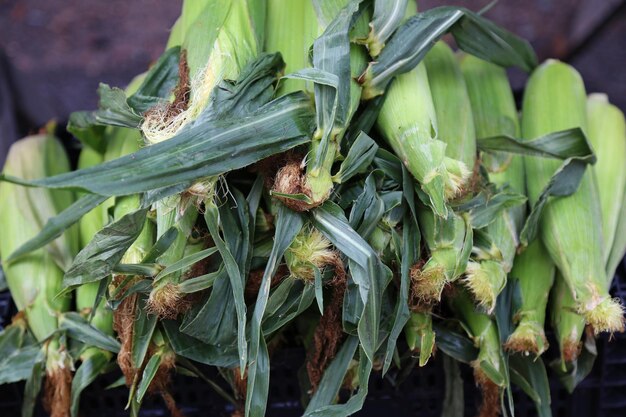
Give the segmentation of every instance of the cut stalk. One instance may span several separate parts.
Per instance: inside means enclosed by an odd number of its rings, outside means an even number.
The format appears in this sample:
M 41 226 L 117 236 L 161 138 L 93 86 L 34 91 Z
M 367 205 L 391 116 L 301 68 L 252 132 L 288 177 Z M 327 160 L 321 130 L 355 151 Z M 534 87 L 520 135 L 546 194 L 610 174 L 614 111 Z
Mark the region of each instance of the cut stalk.
M 518 118 L 513 95 L 505 70 L 497 66 L 470 55 L 464 55 L 461 61 L 461 68 L 465 78 L 473 112 L 477 138 L 486 138 L 501 135 L 519 137 L 519 129 Z M 495 306 L 495 302 L 499 292 L 506 286 L 506 274 L 511 270 L 519 241 L 519 235 L 525 215 L 525 206 L 521 205 L 501 212 L 497 217 L 485 230 L 495 247 L 496 256 L 473 261 L 468 268 L 466 283 L 472 292 L 476 300 L 491 312 Z M 481 158 L 489 173 L 490 181 L 500 187 L 507 185 L 520 194 L 525 194 L 525 185 L 523 161 L 521 157 L 503 153 L 488 154 L 482 153 Z
M 605 332 L 624 331 L 624 319 L 621 305 L 610 297 L 608 293 L 602 233 L 602 222 L 598 194 L 591 170 L 586 170 L 577 191 L 568 197 L 553 198 L 547 203 L 542 216 L 540 227 L 541 238 L 553 260 L 562 274 L 576 302 L 576 309 L 593 328 L 596 333 Z M 530 77 L 524 97 L 522 125 L 523 138 L 529 139 L 563 129 L 579 127 L 587 132 L 586 107 L 586 95 L 581 77 L 571 66 L 551 59 L 540 66 Z M 532 205 L 538 200 L 540 193 L 560 164 L 555 160 L 526 157 L 525 164 L 529 199 Z

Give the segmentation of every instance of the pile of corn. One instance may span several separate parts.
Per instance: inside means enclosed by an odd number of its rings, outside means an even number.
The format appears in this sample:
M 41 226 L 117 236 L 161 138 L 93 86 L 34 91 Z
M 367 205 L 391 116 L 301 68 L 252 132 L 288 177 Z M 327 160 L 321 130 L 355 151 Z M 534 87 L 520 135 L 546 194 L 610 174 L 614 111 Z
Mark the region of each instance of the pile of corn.
M 128 408 L 135 417 L 147 395 L 160 395 L 173 416 L 182 416 L 168 384 L 174 372 L 199 376 L 232 404 L 233 415 L 262 416 L 266 414 L 272 357 L 286 346 L 302 346 L 308 351 L 301 386 L 305 416 L 347 416 L 362 408 L 372 371 L 395 375 L 417 372 L 437 350 L 450 364 L 469 363 L 483 392 L 481 416 L 513 412 L 511 384 L 519 385 L 533 399 L 541 416 L 552 415 L 544 356 L 550 342 L 558 345 L 558 358 L 550 363 L 570 390 L 590 371 L 578 361 L 592 353 L 596 335 L 624 331 L 623 306 L 608 294 L 614 272 L 626 249 L 626 134 L 623 114 L 602 94 L 587 94 L 581 77 L 570 65 L 550 59 L 539 66 L 528 43 L 465 8 L 444 7 L 418 12 L 410 0 L 185 0 L 162 57 L 124 90 L 100 85 L 100 110 L 73 114 L 67 129 L 84 144 L 74 172 L 53 128 L 13 144 L 0 177 L 0 254 L 6 282 L 20 313 L 0 335 L 0 384 L 27 380 L 22 415 L 32 415 L 39 393 L 52 417 L 78 416 L 81 392 L 93 381 L 118 368 L 128 389 Z M 531 73 L 518 109 L 504 67 L 516 66 Z M 217 367 L 225 381 L 207 380 L 197 364 Z M 440 38 L 451 32 L 457 52 Z M 461 415 L 451 402 L 443 408 L 448 415 Z M 455 393 L 463 386 L 448 381 Z

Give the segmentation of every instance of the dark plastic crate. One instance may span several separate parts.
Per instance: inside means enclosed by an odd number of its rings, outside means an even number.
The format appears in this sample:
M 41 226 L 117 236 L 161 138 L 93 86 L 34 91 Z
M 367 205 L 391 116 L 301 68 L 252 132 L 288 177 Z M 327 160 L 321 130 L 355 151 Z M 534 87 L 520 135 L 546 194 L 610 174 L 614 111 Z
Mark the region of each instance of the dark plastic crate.
M 626 334 L 615 334 L 610 341 L 607 335 L 597 340 L 598 357 L 591 373 L 576 389 L 572 395 L 568 393 L 549 368 L 548 373 L 550 380 L 553 417 L 626 417 Z M 396 388 L 378 373 L 373 374 L 370 381 L 368 396 L 362 411 L 354 415 L 361 417 L 386 415 L 401 416 L 440 417 L 444 393 L 444 375 L 441 355 L 436 355 L 424 368 L 416 369 Z M 276 351 L 272 359 L 272 367 L 269 400 L 266 415 L 273 417 L 293 417 L 302 415 L 298 374 L 305 360 L 303 349 L 290 348 Z M 230 416 L 235 409 L 198 378 L 175 376 L 171 386 L 175 399 L 187 417 L 214 416 Z M 127 399 L 127 389 L 123 387 L 108 390 L 104 389 L 121 375 L 113 373 L 97 380 L 81 396 L 82 416 L 99 417 L 128 417 L 124 409 Z M 0 416 L 18 416 L 22 397 L 23 384 L 0 385 Z M 474 384 L 470 367 L 462 364 L 461 373 L 464 381 L 466 410 L 465 416 L 474 416 L 481 397 Z M 532 401 L 519 390 L 514 389 L 515 411 L 517 417 L 535 417 L 536 413 Z M 157 417 L 169 415 L 159 397 L 153 397 L 145 399 L 141 417 Z M 611 292 L 626 304 L 626 258 L 619 267 Z M 0 293 L 0 323 L 8 323 L 14 308 L 10 304 L 8 292 Z M 227 388 L 214 368 L 201 367 L 207 377 Z M 37 416 L 44 416 L 43 410 L 39 409 Z

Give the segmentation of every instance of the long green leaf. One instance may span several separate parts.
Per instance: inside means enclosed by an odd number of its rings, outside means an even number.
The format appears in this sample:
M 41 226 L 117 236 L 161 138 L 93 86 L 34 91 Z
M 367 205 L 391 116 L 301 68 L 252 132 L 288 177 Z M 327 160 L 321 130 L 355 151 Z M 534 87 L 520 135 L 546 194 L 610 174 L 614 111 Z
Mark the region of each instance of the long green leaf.
M 143 229 L 148 209 L 142 208 L 125 215 L 118 220 L 108 225 L 95 235 L 91 242 L 78 253 L 69 269 L 67 270 L 63 280 L 64 291 L 68 291 L 79 285 L 100 280 L 110 275 L 127 250 L 137 238 Z
M 114 338 L 104 333 L 92 325 L 84 318 L 77 313 L 73 312 L 68 312 L 62 314 L 59 318 L 59 328 L 67 331 L 69 336 L 84 343 L 89 346 L 94 346 L 115 353 L 119 352 L 120 348 L 120 343 Z
M 396 31 L 378 57 L 360 77 L 360 81 L 366 84 L 365 97 L 370 98 L 382 94 L 395 75 L 407 72 L 416 67 L 433 45 L 447 33 L 451 32 L 460 48 L 469 53 L 502 66 L 516 66 L 526 71 L 532 70 L 537 64 L 535 54 L 528 42 L 510 33 L 484 18 L 464 8 L 443 6 L 431 9 L 416 15 L 409 19 L 401 26 Z
M 313 129 L 313 117 L 310 101 L 303 94 L 294 93 L 274 100 L 249 116 L 208 122 L 185 129 L 173 138 L 141 149 L 135 153 L 86 169 L 33 181 L 26 181 L 0 174 L 0 180 L 12 181 L 20 184 L 56 188 L 76 188 L 106 196 L 135 194 L 221 174 L 244 167 L 276 153 L 280 153 L 307 142 Z
M 258 360 L 259 354 L 268 355 L 261 327 L 269 296 L 271 280 L 275 273 L 285 251 L 302 228 L 304 223 L 302 216 L 290 210 L 281 204 L 278 209 L 275 238 L 274 242 L 259 289 L 250 327 L 250 347 L 248 363 L 248 376 L 246 404 L 246 415 L 255 416 L 264 416 L 269 384 L 269 358 L 265 356 Z
M 80 396 L 84 389 L 88 386 L 102 373 L 103 373 L 109 363 L 109 358 L 102 352 L 97 352 L 83 360 L 83 361 L 74 374 L 72 379 L 71 394 L 71 406 L 70 411 L 72 417 L 77 417 L 79 409 Z

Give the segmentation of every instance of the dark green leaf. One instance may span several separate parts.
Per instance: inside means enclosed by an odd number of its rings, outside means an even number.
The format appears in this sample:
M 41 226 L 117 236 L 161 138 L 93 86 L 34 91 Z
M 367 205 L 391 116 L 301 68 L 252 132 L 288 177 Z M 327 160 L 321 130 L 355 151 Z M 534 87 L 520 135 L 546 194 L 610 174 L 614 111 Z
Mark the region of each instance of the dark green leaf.
M 433 323 L 433 328 L 435 331 L 437 339 L 437 347 L 456 360 L 465 363 L 469 363 L 474 360 L 475 360 L 478 354 L 478 350 L 470 339 L 464 335 L 437 323 Z
M 169 247 L 173 244 L 177 237 L 179 232 L 176 227 L 172 226 L 172 227 L 162 234 L 150 250 L 145 256 L 142 260 L 142 263 L 154 263 L 162 254 L 166 252 Z
M 109 363 L 109 357 L 103 352 L 96 351 L 85 358 L 74 374 L 72 379 L 71 394 L 71 406 L 70 411 L 72 417 L 77 417 L 79 409 L 80 396 L 83 390 L 88 386 L 102 373 L 103 373 Z
M 146 310 L 146 297 L 139 297 L 136 302 L 138 303 L 136 307 L 137 314 L 133 324 L 132 338 L 131 357 L 133 367 L 140 368 L 144 361 L 148 351 L 156 326 L 158 317 L 155 315 L 149 315 Z
M 358 323 L 358 335 L 367 358 L 373 363 L 374 359 L 374 354 L 378 347 L 378 334 L 380 321 L 382 293 L 391 276 L 391 272 L 381 261 L 369 244 L 362 239 L 359 235 L 341 215 L 335 215 L 342 210 L 332 203 L 328 202 L 311 212 L 315 227 L 319 230 L 334 244 L 336 248 L 349 258 L 349 268 L 352 279 L 358 286 L 360 298 L 364 305 L 364 311 Z
M 143 117 L 133 110 L 130 106 L 127 101 L 126 93 L 122 90 L 118 88 L 112 88 L 105 84 L 100 82 L 98 93 L 100 97 L 99 108 L 94 114 L 96 122 L 100 124 L 137 129 L 143 121 Z
M 78 253 L 69 269 L 67 270 L 63 280 L 64 291 L 68 291 L 79 285 L 100 280 L 110 275 L 127 250 L 137 238 L 143 229 L 148 209 L 143 208 L 127 214 L 118 220 L 104 227 L 101 231 L 97 233 L 89 244 Z
M 107 196 L 135 194 L 220 174 L 249 165 L 271 155 L 285 151 L 308 141 L 313 128 L 313 117 L 310 100 L 301 93 L 293 93 L 268 103 L 250 116 L 212 121 L 185 129 L 171 139 L 143 148 L 132 154 L 89 168 L 29 182 L 4 175 L 0 178 L 21 184 L 57 188 L 76 188 Z
M 222 258 L 227 273 L 229 278 L 235 305 L 237 317 L 238 346 L 240 366 L 243 372 L 247 358 L 247 346 L 245 330 L 246 328 L 246 308 L 244 296 L 244 284 L 245 280 L 233 255 L 220 235 L 219 224 L 219 214 L 216 206 L 209 204 L 205 209 L 204 217 L 212 238 Z M 226 233 L 226 228 L 223 232 Z
M 509 357 L 510 372 L 512 381 L 522 388 L 527 395 L 535 402 L 537 413 L 539 417 L 552 417 L 551 407 L 550 386 L 544 363 L 541 359 L 536 359 L 530 356 L 513 355 Z
M 154 65 L 149 70 L 139 88 L 127 101 L 136 113 L 142 114 L 156 105 L 166 102 L 178 83 L 179 79 L 179 59 L 181 51 L 180 47 L 176 46 L 171 48 L 164 52 Z
M 473 228 L 478 229 L 484 228 L 493 222 L 503 210 L 518 206 L 527 202 L 527 197 L 514 191 L 509 187 L 505 187 L 501 190 L 491 189 L 484 189 L 470 200 L 453 208 L 459 212 L 468 211 L 470 218 L 470 222 Z
M 32 346 L 18 347 L 16 348 L 9 353 L 4 354 L 0 362 L 0 384 L 11 383 L 27 379 L 31 376 L 33 367 L 40 358 L 41 347 L 37 345 L 30 345 Z M 4 341 L 4 335 L 3 333 L 3 343 Z
M 462 380 L 458 363 L 451 357 L 447 355 L 444 355 L 443 360 L 445 379 L 445 392 L 442 410 L 441 417 L 454 417 L 463 416 L 465 408 L 464 397 L 464 385 Z
M 211 247 L 195 253 L 186 256 L 180 260 L 170 265 L 165 268 L 155 277 L 155 281 L 157 281 L 161 278 L 171 273 L 180 271 L 191 266 L 200 261 L 212 255 L 219 250 L 215 247 Z
M 324 373 L 318 388 L 313 396 L 306 409 L 304 416 L 314 415 L 318 409 L 333 403 L 339 392 L 351 362 L 354 357 L 359 344 L 358 338 L 350 335 L 346 340 Z
M 120 349 L 120 345 L 118 341 L 112 337 L 104 333 L 92 325 L 84 318 L 77 313 L 73 312 L 65 312 L 59 318 L 59 328 L 67 331 L 69 336 L 84 343 L 89 346 L 93 346 L 112 352 L 117 353 Z
M 365 73 L 360 77 L 360 81 L 366 83 L 366 97 L 374 97 L 382 93 L 395 75 L 407 72 L 416 67 L 433 45 L 446 33 L 451 32 L 460 48 L 485 60 L 504 66 L 516 66 L 529 72 L 537 65 L 535 54 L 528 42 L 508 32 L 476 14 L 464 8 L 443 6 L 431 9 L 413 16 L 397 29 L 375 62 L 371 63 Z
M 342 163 L 338 172 L 333 177 L 334 181 L 338 183 L 344 183 L 357 174 L 362 173 L 370 166 L 378 150 L 378 145 L 368 135 L 361 131 L 350 148 L 346 157 Z
M 151 356 L 143 371 L 141 379 L 137 388 L 137 393 L 135 399 L 136 402 L 141 403 L 148 389 L 158 370 L 163 358 L 163 354 L 159 352 Z
M 250 349 L 248 361 L 248 376 L 246 404 L 246 415 L 255 416 L 263 416 L 265 412 L 269 382 L 269 359 L 261 327 L 266 310 L 270 289 L 271 280 L 275 273 L 285 251 L 302 228 L 304 223 L 301 215 L 292 211 L 280 203 L 277 214 L 275 240 L 264 273 L 260 286 L 250 326 Z M 258 355 L 263 355 L 259 363 Z
M 169 320 L 164 320 L 162 323 L 171 346 L 177 354 L 197 362 L 213 366 L 232 368 L 238 364 L 237 345 L 227 346 L 220 346 L 205 344 L 204 342 L 180 332 L 178 328 L 179 323 Z
M 22 401 L 21 417 L 33 417 L 35 406 L 41 387 L 45 371 L 45 359 L 43 353 L 37 359 L 31 369 L 31 373 L 26 382 L 24 390 L 24 397 Z
M 80 111 L 71 113 L 70 116 L 67 127 L 67 131 L 74 135 L 77 138 L 85 145 L 93 149 L 102 154 L 105 152 L 107 143 L 104 137 L 105 131 L 105 126 L 99 124 L 97 121 L 93 112 Z

